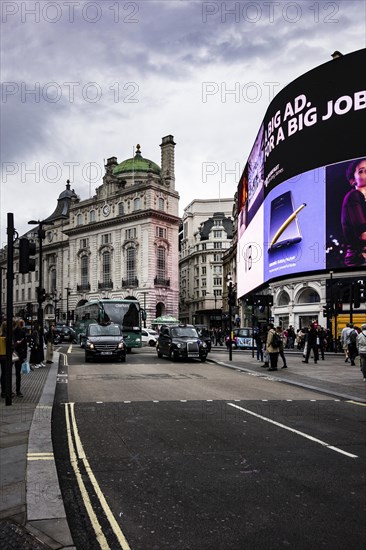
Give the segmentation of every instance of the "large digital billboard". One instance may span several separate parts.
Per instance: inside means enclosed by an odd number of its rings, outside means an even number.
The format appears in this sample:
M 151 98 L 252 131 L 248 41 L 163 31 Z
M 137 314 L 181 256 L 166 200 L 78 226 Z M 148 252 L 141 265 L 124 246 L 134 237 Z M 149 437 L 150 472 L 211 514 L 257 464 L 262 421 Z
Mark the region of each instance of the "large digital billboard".
M 256 138 L 238 186 L 238 221 L 237 284 L 238 296 L 242 296 L 272 279 L 307 272 L 336 268 L 357 268 L 366 265 L 366 143 L 365 135 L 366 119 L 366 89 L 362 66 L 366 66 L 366 48 L 335 59 L 308 72 L 291 83 L 278 94 L 270 104 Z

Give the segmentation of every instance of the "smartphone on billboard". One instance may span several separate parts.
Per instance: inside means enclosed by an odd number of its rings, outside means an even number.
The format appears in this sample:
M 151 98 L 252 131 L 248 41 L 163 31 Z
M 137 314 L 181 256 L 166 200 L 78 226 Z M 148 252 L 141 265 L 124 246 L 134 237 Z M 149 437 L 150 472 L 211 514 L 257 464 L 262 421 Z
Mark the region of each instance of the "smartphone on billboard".
M 295 209 L 291 190 L 287 191 L 271 201 L 269 233 L 269 245 L 268 252 L 272 251 L 282 247 L 291 245 L 300 242 L 302 238 L 298 221 L 297 214 L 306 206 L 305 202 Z

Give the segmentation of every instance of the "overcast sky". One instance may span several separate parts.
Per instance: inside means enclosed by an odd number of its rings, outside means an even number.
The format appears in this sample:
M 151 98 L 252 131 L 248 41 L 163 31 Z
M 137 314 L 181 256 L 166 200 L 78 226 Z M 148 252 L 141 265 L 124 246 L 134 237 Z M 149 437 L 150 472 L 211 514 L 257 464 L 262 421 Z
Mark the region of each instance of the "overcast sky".
M 306 71 L 331 60 L 331 55 L 336 49 L 345 54 L 365 47 L 365 0 L 339 0 L 335 2 L 321 0 L 224 2 L 204 2 L 183 0 L 97 1 L 3 1 L 1 5 L 2 14 L 1 69 L 2 92 L 1 105 L 1 245 L 6 244 L 7 212 L 14 213 L 15 228 L 21 234 L 29 229 L 28 220 L 45 218 L 52 213 L 68 179 L 81 199 L 88 198 L 102 181 L 104 159 L 116 155 L 119 162 L 131 157 L 137 143 L 141 144 L 142 155 L 160 165 L 160 143 L 163 136 L 172 134 L 176 142 L 176 188 L 180 194 L 180 213 L 194 199 L 233 197 L 242 171 L 266 110 L 274 94 Z

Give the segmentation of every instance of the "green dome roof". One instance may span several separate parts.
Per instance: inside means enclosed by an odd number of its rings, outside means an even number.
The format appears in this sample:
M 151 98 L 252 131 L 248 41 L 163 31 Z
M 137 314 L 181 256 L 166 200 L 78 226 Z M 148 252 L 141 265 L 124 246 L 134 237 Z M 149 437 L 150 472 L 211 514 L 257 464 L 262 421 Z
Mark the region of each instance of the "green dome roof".
M 130 172 L 151 172 L 160 176 L 161 170 L 157 164 L 150 160 L 142 157 L 140 149 L 140 145 L 135 146 L 137 150 L 134 157 L 126 160 L 117 165 L 113 170 L 113 174 L 117 175 Z

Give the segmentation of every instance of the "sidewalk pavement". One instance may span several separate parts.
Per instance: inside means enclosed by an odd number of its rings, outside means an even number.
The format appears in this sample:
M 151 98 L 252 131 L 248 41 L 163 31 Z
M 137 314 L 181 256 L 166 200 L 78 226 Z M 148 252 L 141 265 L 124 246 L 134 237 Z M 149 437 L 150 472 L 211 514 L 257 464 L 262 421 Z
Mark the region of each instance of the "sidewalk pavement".
M 344 353 L 325 353 L 325 360 L 319 359 L 316 365 L 311 357 L 308 364 L 304 364 L 302 352 L 295 350 L 285 350 L 285 355 L 288 368 L 283 370 L 281 356 L 278 360 L 278 370 L 269 372 L 266 368 L 262 368 L 263 362 L 256 359 L 256 349 L 253 358 L 251 350 L 232 350 L 232 361 L 229 360 L 229 353 L 224 347 L 214 346 L 209 354 L 208 359 L 228 368 L 240 369 L 255 375 L 279 380 L 284 383 L 296 385 L 339 398 L 348 399 L 366 403 L 366 383 L 360 370 L 359 357 L 356 358 L 356 366 L 351 366 L 349 362 L 345 363 Z
M 66 549 L 71 550 L 74 546 L 67 522 L 54 461 L 51 437 L 51 417 L 58 372 L 58 353 L 54 353 L 54 364 L 35 370 L 26 375 L 22 375 L 21 388 L 24 398 L 14 396 L 11 406 L 5 406 L 5 398 L 0 401 L 0 428 L 1 432 L 0 449 L 0 545 L 2 550 L 17 550 L 22 547 L 32 550 Z M 13 371 L 13 383 L 15 378 Z
M 12 406 L 6 406 L 3 398 L 0 404 L 0 427 L 1 431 L 0 454 L 0 546 L 2 550 L 17 550 L 22 547 L 32 550 L 44 550 L 75 549 L 68 525 L 58 481 L 53 455 L 51 436 L 51 416 L 58 371 L 58 354 L 55 352 L 55 363 L 22 376 L 22 386 L 23 398 L 14 397 Z M 227 350 L 222 347 L 213 347 L 209 355 L 209 360 L 226 368 L 239 369 L 254 375 L 277 380 L 287 384 L 292 384 L 337 397 L 366 403 L 366 386 L 358 365 L 354 366 L 344 362 L 343 354 L 325 354 L 325 361 L 319 360 L 316 365 L 311 359 L 308 364 L 302 363 L 302 353 L 293 350 L 285 351 L 288 369 L 281 369 L 282 363 L 279 357 L 279 371 L 268 372 L 250 351 L 233 350 L 231 362 Z

